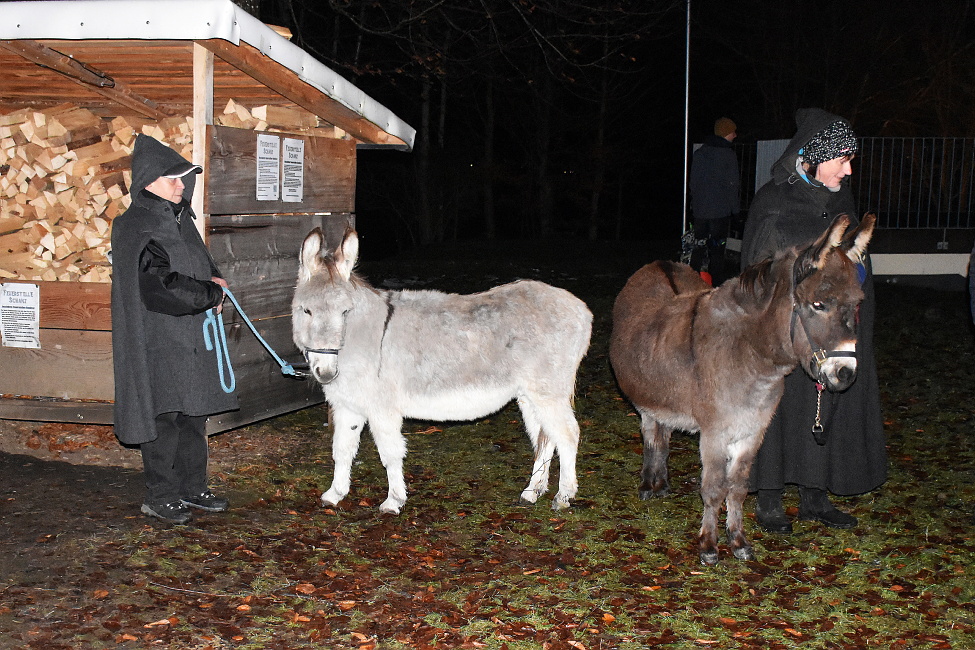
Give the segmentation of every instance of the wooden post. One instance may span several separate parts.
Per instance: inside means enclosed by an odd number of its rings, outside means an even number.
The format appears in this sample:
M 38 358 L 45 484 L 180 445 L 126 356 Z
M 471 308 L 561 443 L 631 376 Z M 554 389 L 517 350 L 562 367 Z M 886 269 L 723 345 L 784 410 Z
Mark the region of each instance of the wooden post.
M 193 209 L 198 218 L 196 224 L 204 241 L 206 241 L 206 224 L 208 216 L 204 211 L 205 206 L 204 199 L 206 195 L 205 181 L 207 172 L 206 163 L 206 130 L 208 125 L 212 125 L 214 112 L 213 101 L 213 78 L 214 54 L 198 43 L 193 44 L 193 163 L 204 167 L 204 173 L 197 175 L 192 204 Z

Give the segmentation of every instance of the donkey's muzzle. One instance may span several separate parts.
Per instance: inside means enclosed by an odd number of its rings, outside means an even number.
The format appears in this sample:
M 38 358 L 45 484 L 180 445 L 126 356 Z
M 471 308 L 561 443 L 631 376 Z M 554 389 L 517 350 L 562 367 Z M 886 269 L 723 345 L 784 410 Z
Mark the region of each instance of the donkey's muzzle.
M 338 375 L 337 356 L 340 350 L 336 348 L 324 348 L 320 349 L 305 349 L 303 352 L 304 358 L 308 361 L 309 367 L 316 380 L 323 384 L 327 384 L 334 380 Z M 324 363 L 318 358 L 318 354 L 323 356 L 327 359 Z
M 857 369 L 857 360 L 853 351 L 836 350 L 829 352 L 820 349 L 815 352 L 810 362 L 812 371 L 811 375 L 831 392 L 841 392 L 849 388 L 856 379 Z

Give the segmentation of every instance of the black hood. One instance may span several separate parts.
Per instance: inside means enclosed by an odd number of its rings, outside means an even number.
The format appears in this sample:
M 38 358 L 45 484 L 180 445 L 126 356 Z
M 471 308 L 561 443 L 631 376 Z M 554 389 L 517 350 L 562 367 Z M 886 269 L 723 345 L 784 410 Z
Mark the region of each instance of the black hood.
M 150 184 L 179 163 L 186 163 L 186 159 L 178 153 L 152 137 L 140 134 L 136 138 L 132 156 L 132 186 L 129 193 L 137 197 L 146 186 Z M 186 202 L 191 201 L 195 183 L 196 173 L 189 173 L 181 177 L 185 186 L 183 197 Z
M 805 108 L 797 110 L 795 117 L 797 128 L 797 132 L 790 141 L 781 157 L 771 166 L 772 177 L 776 183 L 783 183 L 791 176 L 796 175 L 796 164 L 799 152 L 814 136 L 835 122 L 839 121 L 850 125 L 847 120 L 839 116 L 818 108 Z

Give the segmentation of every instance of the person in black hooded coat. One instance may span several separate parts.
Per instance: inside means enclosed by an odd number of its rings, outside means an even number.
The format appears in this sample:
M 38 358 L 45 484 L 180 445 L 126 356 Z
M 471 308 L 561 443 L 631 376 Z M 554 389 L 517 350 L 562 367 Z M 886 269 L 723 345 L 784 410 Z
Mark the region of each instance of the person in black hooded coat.
M 112 285 L 113 356 L 115 379 L 115 433 L 120 442 L 141 447 L 147 489 L 141 512 L 168 521 L 185 524 L 192 519 L 189 506 L 210 511 L 225 511 L 230 504 L 207 488 L 207 439 L 205 430 L 206 416 L 238 408 L 237 397 L 222 390 L 214 352 L 206 350 L 203 325 L 207 309 L 221 310 L 226 285 L 194 224 L 196 217 L 189 205 L 199 168 L 151 136 L 138 135 L 132 154 L 131 207 L 112 223 Z
M 786 377 L 784 394 L 751 470 L 751 489 L 757 492 L 756 519 L 768 532 L 789 533 L 793 528 L 783 508 L 783 492 L 787 484 L 798 485 L 800 497 L 799 518 L 819 521 L 833 528 L 851 528 L 857 524 L 856 518 L 835 508 L 828 498 L 828 491 L 840 496 L 865 493 L 881 485 L 887 478 L 886 442 L 883 430 L 873 338 L 875 300 L 869 257 L 862 267 L 864 298 L 858 313 L 857 380 L 844 393 L 821 392 L 821 433 L 818 437 L 811 432 L 817 416 L 817 386 L 800 368 Z M 858 223 L 852 192 L 843 178 L 853 172 L 849 162 L 857 151 L 857 140 L 846 120 L 815 107 L 796 111 L 797 132 L 783 154 L 772 166 L 772 179 L 760 189 L 750 207 L 743 236 L 741 264 L 743 268 L 790 247 L 809 243 L 823 233 L 837 215 L 848 214 L 853 224 Z

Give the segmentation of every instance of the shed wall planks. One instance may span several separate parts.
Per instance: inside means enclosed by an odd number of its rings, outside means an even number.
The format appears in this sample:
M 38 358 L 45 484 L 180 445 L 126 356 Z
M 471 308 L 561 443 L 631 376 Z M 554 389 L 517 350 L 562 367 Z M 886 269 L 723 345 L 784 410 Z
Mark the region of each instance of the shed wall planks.
M 41 350 L 3 348 L 0 358 L 0 393 L 44 399 L 0 399 L 0 417 L 6 418 L 110 423 L 111 404 L 104 403 L 115 398 L 111 348 L 110 283 L 45 282 L 41 284 Z M 298 270 L 298 256 L 303 239 L 314 227 L 323 228 L 328 245 L 336 247 L 346 229 L 354 226 L 354 214 L 347 213 L 327 215 L 237 215 L 210 218 L 210 250 L 241 306 L 265 341 L 287 362 L 297 362 L 301 358 L 291 339 L 290 305 Z M 280 368 L 229 303 L 225 304 L 224 322 L 242 409 L 210 417 L 207 431 L 212 434 L 324 402 L 323 392 L 315 381 L 297 381 L 281 374 Z M 100 400 L 88 404 L 77 400 Z
M 39 333 L 41 349 L 3 348 L 0 357 L 0 394 L 24 395 L 33 397 L 42 396 L 60 399 L 79 399 L 112 400 L 114 396 L 114 374 L 112 362 L 111 333 L 106 331 L 41 329 Z
M 207 193 L 205 211 L 212 215 L 238 214 L 305 213 L 349 213 L 354 211 L 356 172 L 355 141 L 277 133 L 259 132 L 212 125 L 207 130 L 207 158 L 209 162 L 205 169 Z M 302 140 L 305 144 L 304 157 L 304 186 L 302 202 L 286 202 L 282 200 L 258 200 L 256 194 L 257 170 L 257 140 L 259 136 L 272 136 Z
M 107 283 L 85 282 L 35 281 L 25 283 L 38 285 L 40 289 L 40 327 L 54 329 L 98 330 L 111 331 L 111 307 L 110 303 L 111 285 Z

